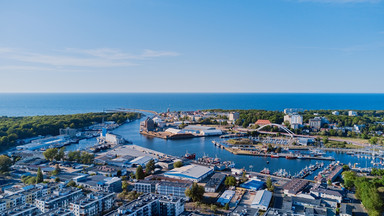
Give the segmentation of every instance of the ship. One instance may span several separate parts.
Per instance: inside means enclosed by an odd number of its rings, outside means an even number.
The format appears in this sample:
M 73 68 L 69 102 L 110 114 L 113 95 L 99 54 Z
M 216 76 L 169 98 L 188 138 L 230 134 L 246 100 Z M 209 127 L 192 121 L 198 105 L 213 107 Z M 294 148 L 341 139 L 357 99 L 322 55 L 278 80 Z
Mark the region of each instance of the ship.
M 185 159 L 194 160 L 196 158 L 196 154 L 195 153 L 191 154 L 189 154 L 188 152 L 183 156 Z

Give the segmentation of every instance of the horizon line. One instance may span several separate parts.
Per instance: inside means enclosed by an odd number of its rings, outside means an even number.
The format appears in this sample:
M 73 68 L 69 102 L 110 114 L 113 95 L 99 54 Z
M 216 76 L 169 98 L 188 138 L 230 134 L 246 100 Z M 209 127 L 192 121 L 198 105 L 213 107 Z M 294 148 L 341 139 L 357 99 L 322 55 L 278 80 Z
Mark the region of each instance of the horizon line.
M 0 94 L 384 94 L 384 92 L 0 92 Z

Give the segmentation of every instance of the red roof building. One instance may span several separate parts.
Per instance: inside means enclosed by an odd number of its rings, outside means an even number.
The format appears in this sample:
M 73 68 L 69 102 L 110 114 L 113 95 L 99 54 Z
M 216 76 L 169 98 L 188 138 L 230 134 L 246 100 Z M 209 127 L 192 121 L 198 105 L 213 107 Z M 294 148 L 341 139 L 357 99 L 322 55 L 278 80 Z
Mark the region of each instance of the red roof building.
M 257 120 L 255 124 L 256 125 L 257 125 L 261 126 L 270 124 L 272 123 L 268 120 Z

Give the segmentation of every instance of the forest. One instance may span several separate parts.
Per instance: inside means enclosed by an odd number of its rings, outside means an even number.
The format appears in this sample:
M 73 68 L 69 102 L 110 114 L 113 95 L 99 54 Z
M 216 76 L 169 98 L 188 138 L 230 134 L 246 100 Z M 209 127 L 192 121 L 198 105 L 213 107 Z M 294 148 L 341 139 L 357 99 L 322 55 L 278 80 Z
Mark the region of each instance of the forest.
M 358 176 L 356 172 L 352 171 L 344 171 L 342 174 L 344 182 L 345 187 L 350 190 L 355 189 L 356 193 L 355 194 L 356 198 L 362 201 L 362 203 L 367 210 L 370 216 L 378 216 L 382 214 L 384 209 L 384 201 L 383 197 L 384 187 L 384 180 L 382 174 L 384 174 L 382 170 L 373 169 L 371 174 L 378 177 L 373 178 L 364 176 Z
M 68 127 L 72 128 L 81 129 L 103 121 L 114 121 L 119 124 L 123 123 L 127 120 L 133 120 L 141 117 L 141 113 L 124 113 L 88 113 L 82 114 L 60 115 L 33 116 L 19 117 L 5 117 L 7 116 L 0 117 L 0 150 L 5 150 L 16 145 L 20 140 L 37 136 L 55 135 L 59 135 L 59 129 Z

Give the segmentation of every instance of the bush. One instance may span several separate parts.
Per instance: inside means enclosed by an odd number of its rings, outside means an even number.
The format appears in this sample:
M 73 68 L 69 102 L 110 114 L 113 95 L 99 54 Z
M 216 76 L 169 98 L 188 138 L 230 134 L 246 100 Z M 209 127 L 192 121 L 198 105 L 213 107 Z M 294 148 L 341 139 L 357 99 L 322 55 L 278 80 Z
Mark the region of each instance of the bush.
M 174 168 L 178 168 L 183 166 L 183 165 L 182 161 L 177 161 L 173 164 Z

